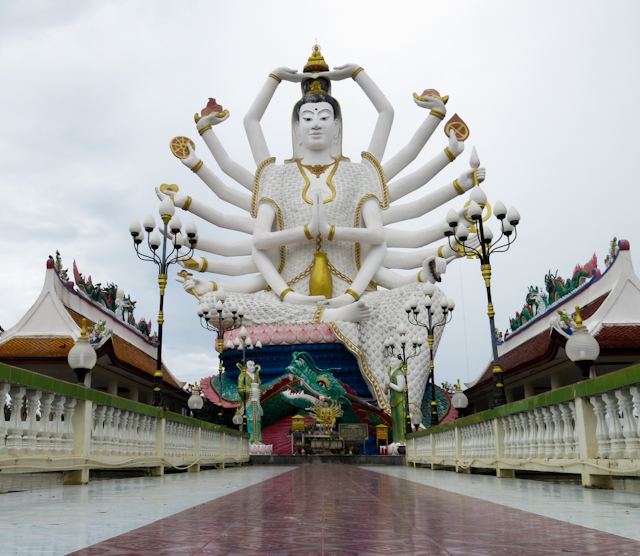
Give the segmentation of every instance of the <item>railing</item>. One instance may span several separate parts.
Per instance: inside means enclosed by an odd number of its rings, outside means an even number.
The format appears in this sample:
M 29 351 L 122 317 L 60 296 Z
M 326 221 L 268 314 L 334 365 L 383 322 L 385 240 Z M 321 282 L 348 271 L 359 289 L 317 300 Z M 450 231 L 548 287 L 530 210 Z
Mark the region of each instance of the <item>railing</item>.
M 583 486 L 591 487 L 612 488 L 612 476 L 640 476 L 640 365 L 629 368 L 456 420 L 450 423 L 408 435 L 407 440 L 407 463 L 415 465 L 430 465 L 435 469 L 451 465 L 457 472 L 470 473 L 474 468 L 495 469 L 498 477 L 514 477 L 516 471 L 528 471 L 581 474 Z
M 0 364 L 0 399 L 3 405 L 8 394 L 10 415 L 0 414 L 0 472 L 4 474 L 40 471 L 65 471 L 65 484 L 88 483 L 90 469 L 122 468 L 127 467 L 150 468 L 153 475 L 163 475 L 165 467 L 184 468 L 190 471 L 199 471 L 201 465 L 245 462 L 249 460 L 249 435 L 107 394 L 50 378 L 28 371 Z

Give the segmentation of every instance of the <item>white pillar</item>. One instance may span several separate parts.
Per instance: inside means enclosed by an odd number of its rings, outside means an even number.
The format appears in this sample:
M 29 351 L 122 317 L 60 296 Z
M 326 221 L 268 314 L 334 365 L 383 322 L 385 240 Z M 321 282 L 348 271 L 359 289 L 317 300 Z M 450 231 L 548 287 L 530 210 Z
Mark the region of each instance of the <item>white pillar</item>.
M 117 396 L 118 394 L 118 382 L 117 377 L 113 376 L 108 377 L 107 388 L 107 393 L 113 396 Z

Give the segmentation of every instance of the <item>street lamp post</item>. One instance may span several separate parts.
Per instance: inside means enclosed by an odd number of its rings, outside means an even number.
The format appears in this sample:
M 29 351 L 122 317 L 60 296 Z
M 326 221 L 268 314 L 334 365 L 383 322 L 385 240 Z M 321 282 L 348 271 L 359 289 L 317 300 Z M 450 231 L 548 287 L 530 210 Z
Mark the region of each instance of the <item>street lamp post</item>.
M 419 340 L 415 342 L 411 342 L 411 352 L 409 352 L 406 345 L 407 341 L 406 334 L 408 329 L 402 322 L 398 327 L 396 331 L 399 337 L 397 343 L 391 338 L 384 341 L 385 356 L 396 357 L 402 362 L 405 388 L 404 394 L 405 402 L 405 434 L 412 433 L 412 428 L 409 405 L 408 386 L 408 379 L 407 375 L 408 369 L 408 361 L 412 358 L 417 357 L 421 352 L 421 348 L 422 344 Z M 394 353 L 397 348 L 399 353 Z
M 175 214 L 175 208 L 170 198 L 166 197 L 159 206 L 159 211 L 163 224 L 162 237 L 155 228 L 155 218 L 150 214 L 145 218 L 143 225 L 148 237 L 148 246 L 152 255 L 143 254 L 139 251 L 139 247 L 144 239 L 144 234 L 137 219 L 132 222 L 129 229 L 134 242 L 134 247 L 137 255 L 141 260 L 155 263 L 158 267 L 158 279 L 160 294 L 158 321 L 157 367 L 154 375 L 153 396 L 152 405 L 156 407 L 164 407 L 163 394 L 162 349 L 164 316 L 163 311 L 164 295 L 167 282 L 167 274 L 169 266 L 178 262 L 185 261 L 192 257 L 197 239 L 197 230 L 194 222 L 189 222 L 185 229 L 188 244 L 188 250 L 186 254 L 180 254 L 180 248 L 184 242 L 180 220 Z M 167 244 L 169 229 L 173 235 L 171 251 L 167 254 Z M 162 245 L 161 256 L 157 251 Z
M 204 402 L 200 394 L 200 390 L 198 387 L 197 382 L 194 387 L 190 397 L 188 400 L 188 406 L 194 418 L 197 418 L 199 411 L 203 408 Z
M 565 350 L 569 359 L 581 370 L 581 380 L 587 380 L 589 377 L 589 372 L 599 355 L 600 351 L 600 347 L 598 342 L 588 331 L 586 327 L 582 323 L 582 319 L 580 313 L 580 307 L 576 305 L 576 316 L 575 320 L 576 324 L 572 334 L 568 339 L 565 346 Z
M 428 381 L 431 387 L 431 427 L 435 426 L 439 423 L 435 390 L 434 367 L 434 332 L 437 327 L 443 326 L 451 321 L 453 311 L 455 307 L 455 303 L 443 295 L 440 301 L 440 307 L 442 311 L 442 317 L 438 322 L 434 322 L 434 316 L 436 311 L 436 307 L 433 302 L 433 296 L 436 290 L 434 285 L 430 282 L 426 282 L 423 287 L 423 292 L 425 296 L 424 306 L 427 310 L 427 321 L 425 324 L 417 319 L 420 312 L 419 303 L 416 299 L 407 302 L 404 308 L 407 313 L 408 320 L 411 325 L 425 328 L 428 335 L 428 342 L 430 354 L 430 369 Z
M 485 282 L 488 304 L 488 311 L 493 360 L 494 364 L 493 373 L 493 405 L 498 406 L 506 403 L 506 398 L 501 367 L 497 347 L 497 341 L 491 290 L 491 272 L 490 255 L 507 251 L 517 237 L 517 226 L 520 221 L 520 216 L 517 210 L 512 206 L 508 211 L 500 201 L 496 201 L 493 211 L 501 226 L 501 234 L 497 241 L 493 242 L 494 236 L 490 228 L 483 223 L 491 216 L 491 207 L 487 201 L 487 197 L 480 187 L 476 174 L 480 163 L 474 147 L 470 163 L 474 171 L 474 177 L 475 187 L 472 188 L 464 217 L 471 225 L 470 229 L 461 221 L 457 212 L 451 209 L 448 214 L 443 228 L 444 234 L 448 239 L 450 247 L 465 255 L 480 258 L 482 275 Z
M 224 425 L 223 408 L 223 374 L 224 370 L 222 356 L 224 346 L 223 312 L 225 308 L 224 303 L 226 299 L 226 293 L 223 289 L 216 291 L 216 303 L 214 307 L 218 315 L 218 327 L 215 326 L 210 323 L 211 317 L 211 307 L 206 302 L 202 307 L 197 310 L 200 317 L 201 325 L 206 329 L 217 333 L 217 337 L 219 364 L 219 369 L 218 410 L 218 425 Z

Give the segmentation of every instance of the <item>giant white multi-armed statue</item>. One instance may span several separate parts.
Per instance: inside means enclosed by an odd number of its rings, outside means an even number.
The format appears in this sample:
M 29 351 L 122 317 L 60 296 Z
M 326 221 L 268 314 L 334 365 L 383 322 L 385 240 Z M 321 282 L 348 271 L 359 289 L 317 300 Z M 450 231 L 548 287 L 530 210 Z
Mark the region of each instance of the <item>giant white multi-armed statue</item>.
M 185 279 L 184 290 L 198 295 L 201 303 L 216 304 L 216 297 L 224 288 L 230 302 L 237 302 L 244 308 L 245 320 L 255 324 L 324 322 L 357 358 L 366 383 L 382 409 L 389 412 L 387 360 L 384 354 L 384 342 L 406 318 L 405 301 L 422 295 L 421 281 L 435 282 L 458 254 L 447 245 L 431 246 L 444 237 L 441 223 L 416 231 L 394 229 L 388 225 L 420 217 L 471 189 L 475 182 L 484 180 L 484 168 L 466 170 L 456 180 L 426 193 L 420 199 L 400 205 L 399 200 L 424 186 L 462 153 L 468 131 L 457 117 L 447 125 L 448 144 L 442 152 L 414 172 L 393 181 L 419 154 L 445 116 L 448 97 L 441 98 L 434 89 L 413 97 L 417 106 L 430 111 L 405 148 L 382 164 L 393 119 L 393 108 L 369 75 L 357 64 L 347 64 L 330 71 L 317 46 L 302 73 L 282 67 L 272 72 L 243 120 L 257 169 L 248 171 L 230 158 L 213 130 L 230 116 L 213 102 L 196 119 L 197 129 L 221 169 L 248 192 L 226 186 L 202 161 L 186 138 L 173 139 L 173 153 L 205 182 L 218 199 L 245 210 L 248 216 L 228 215 L 182 193 L 169 190 L 175 205 L 217 226 L 249 234 L 246 240 L 223 242 L 199 236 L 197 250 L 226 257 L 222 259 L 195 257 L 184 265 L 191 270 L 231 276 L 253 275 L 237 282 L 217 283 L 198 276 Z M 370 144 L 359 162 L 353 162 L 342 153 L 342 119 L 339 102 L 331 95 L 331 82 L 353 78 L 376 108 L 378 117 Z M 281 81 L 301 83 L 302 93 L 292 112 L 293 156 L 280 165 L 271 155 L 259 123 Z M 412 359 L 408 369 L 409 403 L 420 406 L 428 374 L 429 355 Z M 412 326 L 407 339 L 427 343 L 426 331 Z M 411 275 L 400 275 L 391 269 L 415 270 Z M 438 290 L 433 300 L 436 306 L 442 294 Z M 393 248 L 412 248 L 404 252 Z

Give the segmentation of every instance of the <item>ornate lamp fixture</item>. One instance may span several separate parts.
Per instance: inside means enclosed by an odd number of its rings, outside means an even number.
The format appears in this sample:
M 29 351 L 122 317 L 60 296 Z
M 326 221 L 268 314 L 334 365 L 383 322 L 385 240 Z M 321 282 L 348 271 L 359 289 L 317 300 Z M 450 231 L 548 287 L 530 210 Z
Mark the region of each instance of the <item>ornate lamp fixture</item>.
M 93 348 L 90 343 L 86 333 L 86 318 L 83 318 L 81 335 L 68 353 L 68 364 L 77 376 L 78 380 L 77 384 L 82 387 L 86 387 L 85 382 L 86 375 L 90 372 L 97 362 L 97 356 Z
M 129 229 L 134 242 L 134 247 L 137 255 L 141 260 L 155 263 L 158 267 L 158 280 L 160 291 L 158 322 L 157 366 L 154 376 L 153 400 L 152 405 L 158 407 L 164 407 L 163 398 L 162 349 L 164 316 L 163 311 L 163 305 L 165 289 L 167 282 L 168 267 L 173 264 L 190 259 L 194 251 L 194 247 L 197 242 L 197 232 L 196 225 L 190 221 L 185 228 L 186 238 L 181 229 L 182 225 L 179 218 L 175 214 L 175 208 L 171 199 L 168 195 L 159 206 L 159 211 L 163 224 L 162 237 L 155 228 L 156 224 L 154 218 L 150 213 L 144 220 L 143 225 L 148 237 L 148 245 L 152 255 L 140 253 L 139 247 L 144 239 L 144 234 L 137 219 L 132 222 Z M 169 240 L 172 245 L 171 250 L 167 255 L 167 245 L 169 229 L 174 236 Z M 181 253 L 180 248 L 187 243 L 188 250 L 185 255 Z M 162 245 L 161 253 L 157 252 Z
M 589 378 L 590 369 L 598 357 L 600 352 L 600 347 L 598 342 L 588 331 L 586 327 L 582 323 L 582 319 L 580 313 L 580 307 L 576 305 L 576 316 L 575 320 L 576 324 L 572 334 L 567 341 L 565 348 L 568 358 L 580 369 L 582 377 L 581 381 Z
M 430 356 L 430 373 L 427 381 L 431 386 L 431 426 L 435 426 L 439 423 L 435 391 L 434 368 L 434 330 L 438 327 L 443 326 L 451 321 L 453 311 L 455 307 L 454 301 L 443 296 L 440 301 L 440 307 L 442 315 L 438 321 L 434 322 L 435 315 L 438 310 L 432 299 L 435 292 L 435 287 L 432 283 L 426 282 L 423 287 L 423 292 L 425 296 L 423 304 L 427 312 L 427 322 L 425 323 L 418 320 L 418 316 L 421 310 L 419 300 L 415 299 L 407 303 L 404 308 L 407 313 L 408 320 L 411 325 L 424 327 L 427 331 Z
M 455 392 L 453 396 L 451 402 L 454 408 L 457 410 L 460 417 L 463 416 L 464 410 L 467 408 L 469 401 L 467 397 L 461 389 L 460 384 L 460 380 L 458 379 Z
M 193 385 L 194 387 L 193 391 L 187 403 L 190 410 L 194 417 L 197 418 L 198 412 L 203 408 L 204 402 L 201 396 L 197 383 Z
M 408 351 L 406 334 L 408 329 L 402 322 L 398 327 L 396 331 L 398 335 L 397 342 L 390 338 L 384 341 L 385 355 L 389 357 L 396 357 L 402 362 L 405 388 L 404 396 L 405 400 L 405 434 L 412 433 L 412 427 L 409 406 L 407 371 L 408 367 L 407 365 L 409 360 L 420 355 L 421 351 L 422 341 L 411 342 L 410 352 Z M 397 354 L 395 350 L 399 350 Z
M 485 281 L 488 303 L 488 311 L 493 359 L 494 363 L 493 374 L 493 403 L 495 407 L 506 403 L 506 398 L 501 368 L 497 349 L 497 340 L 495 332 L 494 312 L 491 293 L 491 272 L 490 255 L 507 251 L 517 237 L 517 226 L 520 221 L 520 216 L 517 210 L 513 207 L 507 210 L 504 204 L 497 200 L 492 211 L 500 223 L 501 231 L 500 236 L 495 242 L 493 232 L 485 223 L 491 215 L 491 207 L 487 201 L 487 197 L 480 187 L 477 177 L 477 169 L 481 165 L 474 147 L 470 161 L 470 164 L 474 171 L 474 181 L 475 185 L 471 190 L 464 217 L 472 226 L 468 227 L 460 218 L 458 214 L 452 208 L 448 214 L 443 229 L 444 234 L 448 239 L 450 247 L 464 255 L 480 258 L 482 275 Z

